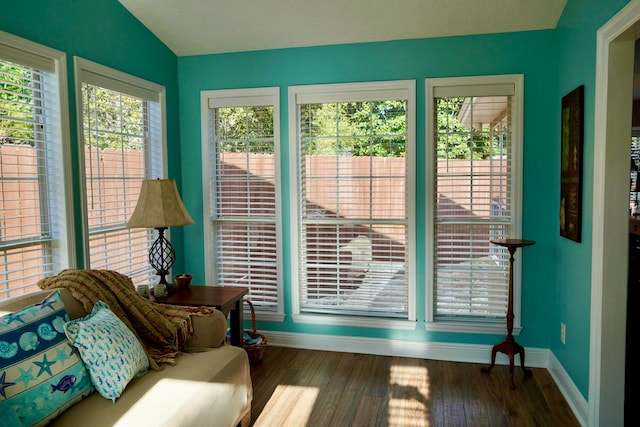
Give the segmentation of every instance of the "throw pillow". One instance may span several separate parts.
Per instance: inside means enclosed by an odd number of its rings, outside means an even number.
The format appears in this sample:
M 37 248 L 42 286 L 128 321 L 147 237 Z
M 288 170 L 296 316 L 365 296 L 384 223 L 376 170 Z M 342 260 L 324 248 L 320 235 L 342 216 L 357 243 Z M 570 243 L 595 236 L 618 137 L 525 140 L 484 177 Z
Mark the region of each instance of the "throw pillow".
M 134 377 L 142 375 L 149 370 L 149 360 L 141 344 L 131 330 L 110 310 L 108 305 L 102 301 L 98 301 L 94 305 L 92 312 L 83 318 L 74 320 L 65 325 L 65 332 L 72 344 L 78 348 L 81 357 L 87 366 L 92 383 L 100 395 L 114 402 L 122 393 L 127 385 Z
M 66 409 L 91 394 L 93 390 L 86 367 L 75 349 L 66 338 L 64 331 L 64 325 L 69 319 L 59 291 L 54 291 L 39 304 L 31 305 L 13 313 L 0 317 L 0 411 L 2 419 L 1 423 L 6 422 L 10 425 L 39 426 L 45 425 Z

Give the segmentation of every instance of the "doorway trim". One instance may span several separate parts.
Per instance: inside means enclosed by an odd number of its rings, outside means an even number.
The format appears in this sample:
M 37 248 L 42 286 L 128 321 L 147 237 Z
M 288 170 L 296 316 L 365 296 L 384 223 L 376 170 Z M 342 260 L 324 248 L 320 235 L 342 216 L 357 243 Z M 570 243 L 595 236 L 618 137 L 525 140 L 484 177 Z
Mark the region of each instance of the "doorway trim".
M 633 0 L 597 31 L 595 92 L 592 250 L 590 352 L 588 405 L 589 409 L 588 426 L 624 426 L 624 376 L 626 336 L 626 306 L 628 243 L 621 246 L 620 242 L 628 242 L 629 195 L 628 190 L 629 171 L 619 165 L 628 165 L 631 128 L 634 47 L 640 25 L 640 0 Z

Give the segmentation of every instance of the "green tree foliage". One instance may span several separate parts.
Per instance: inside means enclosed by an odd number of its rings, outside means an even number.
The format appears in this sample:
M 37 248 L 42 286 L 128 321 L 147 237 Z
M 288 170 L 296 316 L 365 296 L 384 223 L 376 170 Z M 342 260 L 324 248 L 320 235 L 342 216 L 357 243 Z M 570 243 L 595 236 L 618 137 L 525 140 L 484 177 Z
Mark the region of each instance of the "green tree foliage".
M 102 149 L 106 148 L 143 150 L 145 141 L 148 137 L 148 124 L 146 120 L 147 114 L 148 102 L 142 99 L 126 95 L 97 86 L 83 83 L 82 88 L 83 104 L 87 110 L 83 115 L 85 145 Z
M 84 114 L 85 143 L 93 147 L 104 148 L 118 148 L 142 150 L 148 134 L 148 124 L 145 118 L 145 110 L 148 106 L 147 102 L 136 97 L 126 96 L 116 92 L 84 83 L 82 87 L 83 104 L 91 109 Z M 43 99 L 38 95 L 40 75 L 29 68 L 3 61 L 0 64 L 0 144 L 25 144 L 34 145 L 42 127 L 38 113 L 37 99 Z
M 391 101 L 363 102 L 352 102 L 302 105 L 301 110 L 304 146 L 306 154 L 321 155 L 336 155 L 347 154 L 353 156 L 404 157 L 405 153 L 406 129 L 406 103 L 400 99 Z
M 273 106 L 256 106 L 254 107 L 229 107 L 216 109 L 216 131 L 221 150 L 229 153 L 240 152 L 261 153 L 272 154 L 274 149 L 273 140 L 274 135 L 273 124 Z
M 486 159 L 499 153 L 502 147 L 500 129 L 496 126 L 485 125 L 479 129 L 472 126 L 463 126 L 459 118 L 460 112 L 466 100 L 467 108 L 474 108 L 472 98 L 438 98 L 436 102 L 437 140 L 437 155 L 439 159 Z
M 300 109 L 301 125 L 300 132 L 305 155 L 345 155 L 356 156 L 405 157 L 406 123 L 406 102 L 401 100 L 370 102 L 345 102 L 301 105 Z M 486 124 L 479 128 L 463 125 L 459 117 L 462 107 L 475 109 L 473 98 L 437 98 L 436 110 L 437 134 L 437 154 L 439 159 L 484 159 L 500 154 L 504 144 L 499 125 Z M 216 133 L 223 152 L 271 153 L 273 133 L 272 107 L 230 107 L 216 109 Z
M 25 144 L 34 145 L 35 137 L 35 129 L 40 126 L 36 123 L 35 107 L 32 100 L 34 89 L 32 82 L 33 78 L 31 70 L 5 61 L 0 61 L 0 144 Z
M 305 153 L 316 155 L 340 155 L 345 154 L 356 156 L 405 157 L 406 121 L 406 107 L 404 101 L 382 101 L 380 102 L 360 102 L 317 104 L 308 104 L 301 107 L 301 121 Z M 219 108 L 215 110 L 216 136 L 222 152 L 272 153 L 273 147 L 273 108 L 268 106 L 262 107 L 233 107 Z

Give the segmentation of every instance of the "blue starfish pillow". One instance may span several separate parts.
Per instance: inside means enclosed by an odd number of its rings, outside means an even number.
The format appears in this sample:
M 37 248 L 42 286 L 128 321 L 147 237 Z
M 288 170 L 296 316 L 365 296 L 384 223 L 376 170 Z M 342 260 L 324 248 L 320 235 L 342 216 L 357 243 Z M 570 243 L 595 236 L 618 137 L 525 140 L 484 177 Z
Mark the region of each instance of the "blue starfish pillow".
M 5 420 L 15 419 L 25 426 L 43 426 L 69 407 L 87 397 L 94 389 L 91 384 L 88 372 L 76 349 L 67 339 L 64 328 L 69 318 L 59 292 L 55 290 L 40 303 L 25 307 L 19 311 L 0 317 L 0 412 Z

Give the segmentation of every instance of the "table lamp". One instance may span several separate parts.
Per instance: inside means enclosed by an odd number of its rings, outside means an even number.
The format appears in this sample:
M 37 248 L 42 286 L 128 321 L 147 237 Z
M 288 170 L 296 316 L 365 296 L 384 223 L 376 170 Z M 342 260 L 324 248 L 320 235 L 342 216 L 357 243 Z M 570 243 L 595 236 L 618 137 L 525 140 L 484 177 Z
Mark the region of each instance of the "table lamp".
M 165 284 L 168 290 L 172 290 L 173 286 L 166 281 L 166 277 L 175 260 L 175 251 L 164 235 L 166 228 L 194 224 L 181 199 L 174 179 L 143 180 L 136 207 L 127 225 L 130 228 L 155 228 L 158 232 L 158 237 L 152 245 L 149 252 L 149 262 L 160 277 L 159 284 Z

